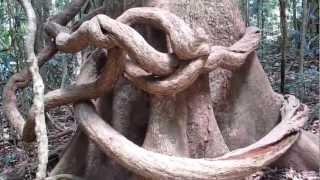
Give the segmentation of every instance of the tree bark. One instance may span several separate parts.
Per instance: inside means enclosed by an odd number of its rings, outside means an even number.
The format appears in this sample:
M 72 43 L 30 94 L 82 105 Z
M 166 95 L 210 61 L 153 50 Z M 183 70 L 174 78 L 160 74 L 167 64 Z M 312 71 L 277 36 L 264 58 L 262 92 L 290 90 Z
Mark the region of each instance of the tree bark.
M 281 36 L 281 68 L 280 72 L 281 76 L 281 80 L 280 89 L 281 93 L 285 93 L 285 68 L 287 53 L 287 32 L 288 27 L 287 24 L 287 17 L 286 12 L 287 4 L 287 0 L 279 0 L 280 6 L 280 12 Z
M 320 140 L 319 136 L 303 130 L 299 138 L 296 143 L 292 146 L 288 152 L 284 155 L 276 162 L 273 165 L 277 167 L 281 167 L 284 168 L 289 167 L 299 171 L 303 171 L 310 170 L 318 171 L 320 166 L 320 152 L 319 148 L 320 144 Z
M 304 51 L 306 43 L 306 39 L 305 37 L 307 32 L 306 32 L 308 17 L 307 10 L 308 12 L 308 5 L 307 0 L 303 0 L 302 2 L 303 12 L 302 26 L 301 33 L 301 41 L 300 48 L 299 69 L 299 80 L 300 84 L 299 91 L 299 97 L 303 99 L 304 97 L 304 91 L 305 86 L 304 79 Z
M 245 18 L 246 26 L 250 26 L 250 0 L 245 0 L 245 8 L 246 6 L 245 11 Z
M 75 103 L 75 115 L 80 124 L 80 129 L 72 142 L 51 174 L 57 177 L 61 174 L 71 174 L 88 179 L 144 179 L 140 176 L 151 179 L 232 179 L 238 177 L 244 177 L 273 162 L 282 155 L 298 140 L 282 162 L 285 166 L 293 162 L 309 169 L 320 166 L 310 160 L 315 158 L 318 152 L 312 135 L 307 135 L 299 130 L 307 119 L 307 107 L 291 96 L 284 99 L 273 91 L 254 51 L 258 44 L 259 32 L 253 28 L 245 28 L 244 22 L 239 19 L 240 13 L 231 1 L 205 0 L 156 1 L 150 0 L 142 5 L 164 8 L 175 13 L 191 26 L 186 26 L 183 21 L 167 12 L 162 13 L 168 16 L 157 17 L 157 9 L 145 8 L 138 14 L 140 8 L 129 11 L 115 20 L 103 15 L 99 15 L 84 23 L 73 33 L 57 31 L 67 28 L 48 22 L 48 31 L 55 39 L 59 49 L 69 52 L 76 52 L 89 45 L 96 45 L 105 49 L 98 49 L 82 57 L 83 68 L 76 85 L 69 88 L 52 91 L 46 96 L 48 107 L 68 103 Z M 73 0 L 68 11 L 54 17 L 62 24 L 71 19 L 67 15 L 71 12 L 79 11 L 85 2 L 80 0 Z M 307 149 L 308 155 L 299 159 L 293 157 L 292 150 L 301 148 Z M 151 27 L 138 33 L 127 25 L 142 28 L 135 22 L 150 23 Z M 142 87 L 139 80 L 133 81 L 142 76 L 143 83 L 150 82 L 146 87 Z M 125 9 L 129 3 L 125 1 L 121 1 L 121 9 Z M 195 73 L 179 78 L 180 73 Z M 312 146 L 307 148 L 303 147 L 308 140 Z M 228 153 L 229 149 L 233 150 L 254 143 L 254 144 Z M 166 87 L 172 88 L 169 93 L 164 92 Z M 179 86 L 186 78 L 189 83 Z M 134 69 L 133 75 L 129 73 L 129 68 Z M 178 59 L 182 67 L 176 67 Z M 159 85 L 154 89 L 149 87 L 154 85 Z M 68 19 L 60 19 L 62 15 Z M 58 29 L 50 29 L 51 25 Z M 140 16 L 146 13 L 147 17 Z M 165 88 L 160 91 L 158 87 Z M 128 80 L 133 80 L 131 85 Z
M 296 31 L 298 31 L 297 18 L 297 7 L 296 9 L 297 4 L 297 0 L 293 0 L 292 3 L 293 15 L 292 13 L 293 23 L 293 29 Z
M 218 73 L 212 74 L 212 89 L 214 109 L 221 130 L 228 146 L 232 149 L 239 147 L 243 147 L 256 141 L 268 132 L 278 123 L 279 116 L 279 110 L 283 99 L 273 91 L 258 59 L 256 54 L 252 53 L 247 59 L 245 64 L 238 70 L 232 73 Z
M 40 51 L 41 49 L 45 47 L 49 40 L 49 38 L 46 34 L 44 30 L 44 24 L 50 16 L 51 0 L 44 0 L 42 1 L 32 0 L 33 7 L 34 7 L 36 12 L 37 18 L 37 30 L 35 48 L 36 53 Z
M 262 17 L 261 15 L 262 9 L 262 5 L 263 1 L 261 0 L 257 0 L 257 5 L 256 3 L 257 9 L 257 28 L 258 26 L 261 30 L 261 25 L 262 19 L 261 21 Z
M 38 145 L 37 149 L 38 161 L 36 176 L 36 179 L 39 180 L 44 179 L 46 176 L 47 167 L 48 159 L 48 144 L 47 129 L 45 120 L 44 109 L 44 84 L 41 76 L 39 72 L 38 60 L 35 54 L 35 50 L 34 48 L 36 36 L 37 26 L 37 20 L 36 15 L 30 1 L 29 0 L 25 0 L 20 2 L 21 3 L 26 13 L 28 21 L 27 28 L 27 34 L 25 37 L 25 49 L 27 53 L 27 61 L 30 65 L 29 70 L 31 73 L 33 84 L 33 94 L 34 92 L 33 103 L 30 112 L 34 117 L 35 121 L 35 127 L 34 127 Z

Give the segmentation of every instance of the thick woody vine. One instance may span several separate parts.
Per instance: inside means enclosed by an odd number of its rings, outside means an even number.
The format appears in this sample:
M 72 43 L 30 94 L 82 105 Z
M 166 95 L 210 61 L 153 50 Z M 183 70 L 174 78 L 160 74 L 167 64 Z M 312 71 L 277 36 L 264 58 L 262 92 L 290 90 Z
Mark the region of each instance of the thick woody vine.
M 214 70 L 219 67 L 233 71 L 242 66 L 247 58 L 258 46 L 260 38 L 259 29 L 252 27 L 247 28 L 242 38 L 230 47 L 216 46 L 210 46 L 208 39 L 201 28 L 191 27 L 178 17 L 170 12 L 156 8 L 133 8 L 126 11 L 115 20 L 105 15 L 97 15 L 86 21 L 77 23 L 71 29 L 65 26 L 70 19 L 78 13 L 82 1 L 74 1 L 75 6 L 71 6 L 64 11 L 69 11 L 69 16 L 55 16 L 48 21 L 46 25 L 47 33 L 55 40 L 52 44 L 38 54 L 39 65 L 50 59 L 57 51 L 72 53 L 80 51 L 89 46 L 93 46 L 102 49 L 102 57 L 99 61 L 105 61 L 100 73 L 94 80 L 89 81 L 94 73 L 89 67 L 96 62 L 92 59 L 84 63 L 76 85 L 48 92 L 44 97 L 44 104 L 46 109 L 70 103 L 74 104 L 76 117 L 79 121 L 81 128 L 92 141 L 96 143 L 103 152 L 123 166 L 139 175 L 150 178 L 197 179 L 230 179 L 238 177 L 244 177 L 275 161 L 293 145 L 299 136 L 300 130 L 306 121 L 308 108 L 292 96 L 285 96 L 281 112 L 281 122 L 263 138 L 248 147 L 232 151 L 220 157 L 212 159 L 195 159 L 170 156 L 149 151 L 142 148 L 131 142 L 105 122 L 99 116 L 90 100 L 100 97 L 113 89 L 116 83 L 122 75 L 139 88 L 150 94 L 165 96 L 173 96 L 189 87 L 200 75 Z M 16 107 L 15 91 L 26 86 L 30 79 L 28 70 L 24 70 L 10 79 L 4 91 L 4 101 L 6 115 L 24 141 L 30 142 L 35 139 L 34 125 L 37 120 L 32 109 L 27 122 L 23 118 Z M 169 52 L 165 53 L 157 50 L 153 47 L 134 29 L 129 26 L 135 24 L 145 24 L 160 29 L 168 35 Z

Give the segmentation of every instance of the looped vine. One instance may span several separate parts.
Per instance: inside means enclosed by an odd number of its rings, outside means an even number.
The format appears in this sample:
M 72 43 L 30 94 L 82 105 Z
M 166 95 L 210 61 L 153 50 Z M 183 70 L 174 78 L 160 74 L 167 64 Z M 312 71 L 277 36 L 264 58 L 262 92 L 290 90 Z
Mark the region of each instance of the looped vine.
M 54 22 L 48 22 L 46 28 L 50 35 L 55 38 L 55 42 L 59 50 L 65 52 L 76 52 L 90 45 L 108 50 L 102 54 L 101 62 L 107 60 L 100 75 L 96 81 L 87 84 L 75 85 L 68 87 L 51 91 L 45 95 L 45 105 L 47 109 L 66 104 L 79 102 L 85 100 L 98 98 L 112 89 L 114 84 L 122 74 L 136 86 L 141 89 L 151 94 L 160 95 L 174 95 L 188 88 L 191 84 L 195 82 L 201 73 L 207 73 L 220 67 L 232 70 L 236 69 L 242 65 L 249 54 L 257 48 L 260 38 L 260 33 L 258 29 L 254 27 L 248 27 L 242 38 L 230 47 L 214 46 L 210 46 L 207 39 L 200 28 L 192 29 L 181 19 L 175 15 L 167 11 L 157 8 L 142 7 L 129 9 L 115 20 L 105 15 L 97 15 L 90 20 L 85 22 L 75 31 L 71 33 L 67 28 Z M 165 31 L 170 40 L 171 53 L 166 53 L 158 51 L 153 47 L 134 29 L 129 26 L 135 23 L 147 24 Z M 24 127 L 24 131 L 23 136 L 25 141 L 32 141 L 34 138 L 32 116 Z
M 174 95 L 188 88 L 203 73 L 207 73 L 220 67 L 230 70 L 234 70 L 240 67 L 251 53 L 257 48 L 260 37 L 259 29 L 248 27 L 242 38 L 230 47 L 216 46 L 211 46 L 202 30 L 198 28 L 192 29 L 181 19 L 170 12 L 155 8 L 134 8 L 127 11 L 115 20 L 104 15 L 98 15 L 85 22 L 73 32 L 63 26 L 66 20 L 49 21 L 46 28 L 48 32 L 55 40 L 56 45 L 59 50 L 65 52 L 76 52 L 90 45 L 101 49 L 92 54 L 82 70 L 76 85 L 62 89 L 58 89 L 45 94 L 45 107 L 50 108 L 69 103 L 75 103 L 75 113 L 82 129 L 93 142 L 106 154 L 128 169 L 142 176 L 151 178 L 190 179 L 232 179 L 245 176 L 271 163 L 287 151 L 298 138 L 300 129 L 307 120 L 308 108 L 291 95 L 286 99 L 281 110 L 282 120 L 277 126 L 264 137 L 255 143 L 247 147 L 232 151 L 220 157 L 212 159 L 195 159 L 170 156 L 146 150 L 132 143 L 102 120 L 91 103 L 83 101 L 100 97 L 105 93 L 111 91 L 121 75 L 123 75 L 139 88 L 151 94 L 160 95 Z M 146 24 L 164 31 L 168 37 L 170 52 L 160 52 L 153 47 L 134 29 L 129 26 L 135 23 Z M 23 118 L 10 112 L 9 114 L 11 122 L 17 123 L 17 128 L 23 136 L 25 141 L 34 141 L 34 118 L 30 113 L 30 119 L 22 124 Z M 98 77 L 93 82 L 87 83 L 93 69 L 90 65 L 92 59 L 104 61 L 104 65 Z M 14 96 L 10 90 L 10 85 L 14 86 L 22 78 L 17 78 L 10 82 L 7 91 L 12 99 L 7 100 L 7 104 L 15 107 Z M 52 56 L 57 50 L 53 46 L 49 52 L 42 54 L 43 58 Z M 14 112 L 18 108 L 14 107 Z
M 142 7 L 144 8 L 133 8 L 128 10 L 115 20 L 112 19 L 105 15 L 98 15 L 82 25 L 73 33 L 66 33 L 63 27 L 53 23 L 50 25 L 56 29 L 51 31 L 57 32 L 55 38 L 59 50 L 66 52 L 76 52 L 89 45 L 93 45 L 97 47 L 109 49 L 115 46 L 117 46 L 128 54 L 124 62 L 125 76 L 137 86 L 151 94 L 164 95 L 174 95 L 185 89 L 193 83 L 201 73 L 206 73 L 220 67 L 228 69 L 235 69 L 243 64 L 247 56 L 256 49 L 260 39 L 260 34 L 257 28 L 249 27 L 243 37 L 231 47 L 210 46 L 207 39 L 202 31 L 197 28 L 193 30 L 181 19 L 175 15 L 167 11 L 156 8 Z M 160 52 L 147 43 L 145 39 L 135 30 L 129 26 L 133 24 L 147 24 L 164 31 L 169 38 L 169 43 L 173 53 L 166 53 Z M 52 96 L 56 96 L 57 92 L 49 92 L 47 96 L 48 101 L 53 101 Z M 69 99 L 67 94 L 59 91 L 62 94 L 61 99 Z M 48 102 L 52 108 L 55 102 Z M 87 99 L 95 98 L 87 94 Z M 187 60 L 190 62 L 185 62 L 181 60 Z M 73 86 L 73 90 L 78 88 Z

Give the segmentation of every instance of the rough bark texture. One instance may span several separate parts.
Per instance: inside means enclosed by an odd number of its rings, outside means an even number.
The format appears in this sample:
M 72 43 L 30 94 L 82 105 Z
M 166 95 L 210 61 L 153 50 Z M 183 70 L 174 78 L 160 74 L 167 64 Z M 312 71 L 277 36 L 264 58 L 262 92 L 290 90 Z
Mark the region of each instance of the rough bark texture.
M 303 126 L 307 119 L 307 113 L 308 109 L 305 105 L 301 105 L 296 98 L 290 96 L 285 102 L 281 111 L 282 117 L 282 122 L 278 125 L 263 138 L 254 144 L 247 147 L 230 152 L 221 157 L 214 159 L 196 159 L 182 158 L 161 154 L 146 150 L 136 145 L 128 140 L 103 121 L 96 113 L 93 106 L 87 103 L 80 103 L 75 106 L 75 113 L 80 122 L 81 126 L 87 134 L 103 151 L 106 154 L 128 169 L 138 174 L 148 178 L 161 179 L 165 178 L 174 179 L 228 179 L 244 177 L 269 164 L 286 152 L 299 136 L 299 129 Z
M 82 132 L 78 129 L 74 136 L 61 157 L 58 163 L 55 167 L 50 173 L 50 177 L 51 176 L 62 174 L 72 174 L 76 176 L 84 176 L 86 171 L 87 161 L 87 155 L 88 151 L 89 143 L 88 137 Z
M 171 122 L 177 123 L 182 121 L 182 125 L 180 125 L 179 131 L 186 135 L 189 147 L 189 157 L 195 157 L 199 158 L 206 157 L 215 157 L 212 155 L 218 155 L 226 152 L 227 146 L 225 145 L 219 129 L 215 121 L 214 115 L 211 108 L 210 102 L 206 101 L 199 103 L 197 100 L 198 97 L 202 97 L 201 100 L 210 97 L 209 86 L 204 85 L 208 83 L 207 78 L 204 77 L 197 80 L 191 86 L 186 92 L 182 92 L 183 96 L 178 94 L 176 99 L 186 99 L 184 104 L 176 103 L 176 107 L 180 109 L 175 111 L 177 112 L 181 111 L 188 115 L 183 119 L 176 117 L 171 117 L 170 120 L 165 120 Z M 197 26 L 204 28 L 207 34 L 210 32 L 206 22 L 195 21 L 193 13 L 198 13 L 205 17 L 204 12 L 197 8 L 196 2 L 186 1 L 173 2 L 169 1 L 148 1 L 147 6 L 159 7 L 173 12 L 194 28 Z M 221 149 L 216 149 L 210 154 L 206 152 L 212 147 L 221 147 Z M 150 119 L 154 118 L 158 118 L 158 122 L 154 124 L 161 124 L 164 120 L 156 116 L 155 117 L 151 116 Z M 159 152 L 159 147 L 145 146 L 147 148 Z M 153 132 L 152 136 L 156 137 L 162 135 L 157 132 Z M 182 139 L 176 141 L 185 142 L 184 136 L 177 136 Z M 200 90 L 201 92 L 194 93 L 194 89 Z M 185 155 L 185 153 L 177 153 L 178 156 Z M 151 140 L 157 142 L 159 138 L 155 138 Z M 187 123 L 187 127 L 183 127 L 183 123 Z M 211 136 L 215 133 L 219 136 Z M 170 153 L 164 150 L 164 154 Z M 199 4 L 205 3 L 202 0 Z M 175 108 L 169 106 L 167 108 Z M 162 146 L 166 146 L 165 142 Z M 216 133 L 212 130 L 217 130 Z M 167 139 L 173 138 L 171 136 Z M 149 127 L 149 129 L 153 127 Z
M 285 154 L 276 162 L 273 165 L 277 167 L 292 167 L 293 169 L 302 171 L 307 170 L 311 170 L 318 171 L 320 166 L 320 149 L 319 151 L 320 141 L 319 136 L 316 135 L 306 131 L 302 130 L 302 132 L 299 138 L 295 144 L 291 147 L 289 151 Z
M 288 162 L 307 169 L 319 168 L 318 164 L 312 161 L 318 154 L 314 137 L 299 130 L 307 119 L 307 108 L 292 96 L 284 98 L 273 92 L 254 51 L 257 47 L 260 35 L 257 29 L 245 27 L 238 10 L 230 1 L 204 0 L 157 1 L 153 0 L 145 1 L 141 5 L 163 8 L 137 8 L 127 11 L 115 20 L 102 14 L 89 19 L 97 12 L 87 15 L 88 21 L 75 25 L 71 30 L 64 26 L 80 9 L 87 1 L 73 0 L 63 13 L 53 17 L 46 25 L 47 32 L 54 39 L 60 51 L 77 52 L 92 44 L 98 50 L 82 57 L 82 67 L 76 85 L 52 91 L 46 95 L 46 106 L 51 107 L 74 102 L 75 115 L 80 124 L 80 128 L 58 164 L 50 174 L 54 177 L 73 175 L 87 179 L 159 179 L 228 179 L 241 178 L 272 163 L 289 150 L 288 157 L 277 161 L 288 167 Z M 5 104 L 13 106 L 13 110 L 7 109 L 11 122 L 22 132 L 23 125 L 28 139 L 32 139 L 32 123 L 21 123 L 23 119 L 16 115 L 15 96 L 16 84 L 9 81 L 7 93 L 11 95 Z M 295 149 L 305 149 L 309 153 L 301 158 L 293 157 Z M 120 1 L 122 11 L 127 8 L 127 1 Z M 118 3 L 112 14 L 120 14 Z M 313 145 L 309 147 L 303 147 L 308 140 Z M 229 150 L 238 149 L 228 153 Z
M 288 31 L 287 17 L 286 12 L 288 1 L 286 0 L 279 0 L 280 19 L 281 29 L 281 69 L 281 82 L 280 87 L 281 93 L 285 93 L 285 72 L 288 50 L 288 35 L 287 31 Z
M 27 55 L 27 61 L 30 65 L 29 70 L 31 73 L 33 84 L 33 94 L 34 92 L 33 102 L 30 113 L 34 115 L 35 123 L 35 127 L 34 127 L 38 145 L 37 149 L 38 163 L 37 168 L 36 179 L 39 180 L 44 179 L 46 176 L 47 167 L 48 159 L 48 141 L 46 125 L 44 111 L 44 84 L 41 76 L 39 72 L 38 60 L 36 57 L 34 49 L 37 27 L 37 22 L 36 15 L 30 1 L 28 0 L 22 0 L 21 3 L 26 13 L 28 19 L 27 30 L 27 34 L 25 37 L 25 48 Z
M 279 121 L 279 110 L 281 106 L 281 96 L 274 93 L 263 70 L 261 65 L 258 61 L 256 54 L 252 53 L 247 59 L 245 64 L 238 70 L 232 73 L 224 75 L 222 74 L 212 76 L 213 83 L 212 94 L 220 96 L 217 103 L 213 98 L 214 108 L 219 126 L 220 127 L 226 142 L 231 149 L 246 146 L 256 141 L 272 129 Z M 215 94 L 220 91 L 224 93 L 219 94 Z M 220 83 L 220 88 L 215 86 Z M 223 83 L 219 82 L 222 78 Z
M 204 74 L 198 78 L 198 79 L 185 93 L 186 102 L 187 106 L 187 133 L 189 144 L 191 157 L 196 158 L 212 157 L 216 157 L 225 153 L 229 150 L 223 138 L 214 115 L 213 109 L 211 103 L 208 74 Z
M 178 95 L 174 97 L 153 96 L 150 101 L 151 105 L 150 116 L 147 133 L 143 146 L 146 149 L 165 154 L 172 155 L 188 157 L 189 155 L 189 151 L 187 137 L 187 108 L 185 98 L 183 95 Z

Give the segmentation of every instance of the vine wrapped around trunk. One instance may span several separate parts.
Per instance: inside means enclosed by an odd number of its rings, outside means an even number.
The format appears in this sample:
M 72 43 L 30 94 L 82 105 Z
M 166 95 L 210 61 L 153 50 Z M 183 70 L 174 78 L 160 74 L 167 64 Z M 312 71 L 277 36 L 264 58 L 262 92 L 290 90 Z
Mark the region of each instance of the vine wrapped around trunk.
M 102 179 L 106 177 L 112 179 L 228 179 L 243 178 L 273 163 L 287 165 L 287 160 L 292 160 L 292 148 L 302 148 L 302 141 L 311 140 L 310 155 L 293 162 L 305 162 L 304 166 L 314 170 L 320 165 L 311 160 L 319 151 L 314 148 L 316 143 L 314 137 L 308 136 L 301 129 L 307 120 L 308 108 L 292 95 L 282 97 L 273 92 L 257 59 L 255 52 L 260 40 L 260 31 L 253 27 L 245 28 L 237 16 L 223 17 L 232 19 L 234 31 L 221 30 L 219 26 L 210 28 L 208 24 L 215 18 L 221 18 L 217 15 L 205 13 L 205 23 L 198 17 L 199 23 L 189 22 L 192 18 L 197 19 L 197 14 L 190 13 L 190 17 L 185 17 L 186 11 L 194 11 L 192 3 L 184 5 L 190 9 L 178 9 L 183 2 L 157 1 L 150 1 L 150 7 L 131 8 L 115 19 L 101 13 L 107 8 L 106 3 L 70 28 L 65 26 L 80 10 L 86 1 L 80 0 L 73 0 L 63 12 L 48 19 L 46 30 L 54 41 L 54 45 L 38 53 L 39 65 L 50 59 L 57 51 L 69 53 L 78 52 L 90 46 L 95 50 L 83 59 L 82 68 L 75 85 L 51 91 L 44 96 L 44 105 L 46 109 L 73 103 L 76 117 L 80 125 L 77 133 L 48 179 L 67 178 Z M 15 91 L 26 86 L 31 78 L 27 69 L 11 77 L 4 91 L 5 113 L 25 142 L 35 141 L 34 125 L 38 123 L 38 116 L 31 110 L 26 122 L 16 107 Z M 140 32 L 136 25 L 149 27 Z M 225 8 L 232 7 L 229 1 L 224 1 Z M 280 122 L 276 125 L 278 113 L 282 116 Z M 229 36 L 223 33 L 231 34 L 234 38 L 228 41 Z M 251 101 L 247 98 L 251 95 L 256 98 Z M 171 8 L 175 9 L 177 14 L 173 14 Z M 156 38 L 153 32 L 159 32 Z M 265 105 L 273 106 L 266 109 Z M 218 42 L 217 37 L 223 39 Z M 264 122 L 266 126 L 260 127 Z

